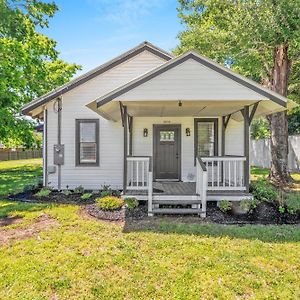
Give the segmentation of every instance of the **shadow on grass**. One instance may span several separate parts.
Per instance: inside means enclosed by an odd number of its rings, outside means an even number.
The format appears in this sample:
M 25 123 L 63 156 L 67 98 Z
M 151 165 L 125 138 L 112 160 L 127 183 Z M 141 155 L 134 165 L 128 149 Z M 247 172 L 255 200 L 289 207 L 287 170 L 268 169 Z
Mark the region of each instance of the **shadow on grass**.
M 31 212 L 40 211 L 48 207 L 50 207 L 50 204 L 32 203 L 16 202 L 12 202 L 4 200 L 0 200 L 0 218 L 5 218 L 11 215 L 16 213 L 18 214 L 20 213 L 21 215 L 26 212 Z
M 164 234 L 196 235 L 206 237 L 225 237 L 237 239 L 258 240 L 265 242 L 279 243 L 290 242 L 300 242 L 300 225 L 227 225 L 212 223 L 207 223 L 196 217 L 149 217 L 138 221 L 126 221 L 123 230 L 125 233 L 134 232 L 152 232 Z

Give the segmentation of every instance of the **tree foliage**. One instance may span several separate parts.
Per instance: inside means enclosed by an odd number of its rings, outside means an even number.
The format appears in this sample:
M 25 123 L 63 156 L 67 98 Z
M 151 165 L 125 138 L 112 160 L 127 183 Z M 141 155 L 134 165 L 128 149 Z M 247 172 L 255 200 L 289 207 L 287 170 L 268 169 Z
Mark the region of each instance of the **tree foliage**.
M 300 94 L 299 88 L 300 38 L 300 1 L 290 0 L 260 0 L 179 0 L 179 16 L 186 28 L 179 34 L 180 44 L 174 52 L 181 53 L 190 49 L 197 49 L 201 53 L 223 64 L 230 64 L 231 68 L 244 75 L 285 96 L 296 99 Z M 286 113 L 279 113 L 268 116 L 271 132 L 271 152 L 272 156 L 271 177 L 282 182 L 288 182 L 290 178 L 287 168 L 287 155 L 288 151 L 287 140 L 288 129 Z M 296 111 L 290 117 L 291 122 L 295 117 L 300 115 Z
M 0 140 L 4 142 L 14 139 L 23 142 L 27 147 L 31 146 L 34 141 L 32 133 L 33 124 L 19 115 L 20 108 L 26 103 L 39 96 L 68 81 L 80 66 L 73 64 L 69 64 L 60 59 L 58 51 L 56 49 L 56 42 L 48 37 L 39 32 L 49 25 L 49 19 L 53 17 L 58 8 L 55 3 L 51 3 L 35 0 L 0 0 L 0 112 Z

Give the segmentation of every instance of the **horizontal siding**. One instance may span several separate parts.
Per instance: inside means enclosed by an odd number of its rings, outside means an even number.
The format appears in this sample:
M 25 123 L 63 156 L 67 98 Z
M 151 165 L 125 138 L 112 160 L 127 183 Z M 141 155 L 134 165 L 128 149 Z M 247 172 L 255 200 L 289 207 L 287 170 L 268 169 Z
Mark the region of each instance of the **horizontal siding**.
M 188 182 L 191 181 L 195 181 L 196 171 L 194 164 L 194 118 L 190 117 L 170 117 L 166 118 L 158 117 L 135 117 L 133 123 L 133 155 L 140 156 L 153 156 L 153 124 L 181 124 L 181 171 L 182 181 Z M 219 139 L 218 143 L 219 147 L 219 154 L 221 147 L 221 128 L 220 117 L 219 119 L 219 126 L 218 135 Z M 148 129 L 148 137 L 143 137 L 143 131 L 144 127 Z M 186 136 L 185 132 L 186 128 L 190 128 L 191 133 L 190 137 Z
M 231 118 L 227 126 L 225 136 L 225 151 L 226 155 L 244 155 L 244 124 L 243 122 L 239 122 L 232 119 Z
M 123 128 L 120 122 L 113 122 L 105 120 L 96 113 L 87 108 L 86 105 L 102 95 L 119 86 L 156 67 L 165 61 L 149 52 L 145 51 L 135 57 L 100 75 L 82 85 L 63 95 L 62 112 L 62 142 L 65 146 L 65 162 L 61 169 L 62 179 L 62 188 L 73 188 L 79 185 L 83 185 L 86 189 L 100 189 L 103 184 L 108 184 L 115 188 L 121 188 L 123 179 Z M 99 167 L 75 167 L 75 119 L 86 119 L 99 119 L 99 136 L 100 146 L 99 151 L 100 159 L 100 163 Z M 48 166 L 53 165 L 53 145 L 57 143 L 57 114 L 53 112 L 53 103 L 48 103 Z M 57 173 L 48 175 L 48 184 L 57 189 Z
M 116 99 L 121 100 L 166 100 L 176 99 L 187 100 L 263 100 L 267 98 L 218 73 L 204 66 L 192 59 L 190 59 L 175 67 L 165 72 L 120 96 Z

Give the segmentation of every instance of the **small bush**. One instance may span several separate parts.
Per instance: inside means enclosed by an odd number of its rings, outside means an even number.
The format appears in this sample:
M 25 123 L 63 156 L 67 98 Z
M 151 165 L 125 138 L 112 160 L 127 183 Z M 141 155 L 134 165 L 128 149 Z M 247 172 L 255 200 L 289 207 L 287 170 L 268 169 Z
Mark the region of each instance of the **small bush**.
M 109 186 L 111 185 L 103 185 L 101 188 L 101 197 L 105 197 L 110 196 L 120 197 L 120 193 L 121 194 L 119 190 L 114 190 Z
M 83 200 L 86 200 L 91 198 L 92 197 L 92 193 L 85 193 L 80 197 L 82 201 Z
M 32 191 L 36 188 L 34 185 L 26 185 L 25 187 L 24 185 L 23 191 L 24 193 L 28 193 Z
M 41 197 L 46 197 L 50 195 L 51 191 L 49 188 L 45 187 L 43 188 L 38 192 L 35 194 L 36 196 Z
M 289 193 L 287 194 L 286 203 L 287 211 L 291 214 L 295 214 L 300 211 L 300 195 L 296 193 Z
M 256 181 L 251 183 L 250 187 L 250 191 L 256 200 L 260 201 L 273 202 L 278 200 L 279 195 L 277 191 L 273 185 L 268 181 L 265 179 L 260 179 Z
M 124 201 L 120 198 L 119 198 L 112 196 L 108 196 L 103 198 L 98 198 L 97 197 L 96 202 L 100 209 L 105 210 L 115 210 L 119 209 L 124 205 Z
M 255 199 L 251 200 L 247 199 L 243 200 L 240 203 L 241 208 L 245 211 L 249 213 L 253 212 L 253 210 L 257 207 L 258 203 L 259 202 Z
M 74 193 L 79 194 L 83 194 L 84 193 L 84 189 L 82 185 L 79 186 L 74 189 Z
M 101 196 L 102 198 L 110 196 L 112 196 L 112 191 L 110 190 L 103 190 L 105 191 L 101 191 Z
M 66 196 L 68 196 L 72 194 L 72 191 L 71 191 L 67 189 L 68 190 L 63 190 L 62 193 Z
M 221 200 L 218 205 L 219 209 L 223 212 L 225 213 L 231 210 L 231 202 L 230 202 L 226 200 Z
M 129 209 L 133 209 L 137 207 L 138 207 L 139 203 L 137 199 L 132 197 L 133 198 L 125 198 L 124 201 L 126 205 L 127 203 L 127 205 Z

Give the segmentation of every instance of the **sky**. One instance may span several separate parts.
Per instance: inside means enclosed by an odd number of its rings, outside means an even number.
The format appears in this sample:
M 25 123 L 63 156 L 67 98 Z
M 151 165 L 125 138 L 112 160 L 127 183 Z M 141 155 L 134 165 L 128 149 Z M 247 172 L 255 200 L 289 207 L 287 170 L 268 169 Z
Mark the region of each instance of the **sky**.
M 57 41 L 57 49 L 61 52 L 60 57 L 66 61 L 71 63 L 75 62 L 81 65 L 83 69 L 75 75 L 79 75 L 119 55 L 146 40 L 168 51 L 174 49 L 178 43 L 176 36 L 183 28 L 178 17 L 176 8 L 178 4 L 177 0 L 55 0 L 55 3 L 59 6 L 59 10 L 54 17 L 50 21 L 49 27 L 42 32 Z

